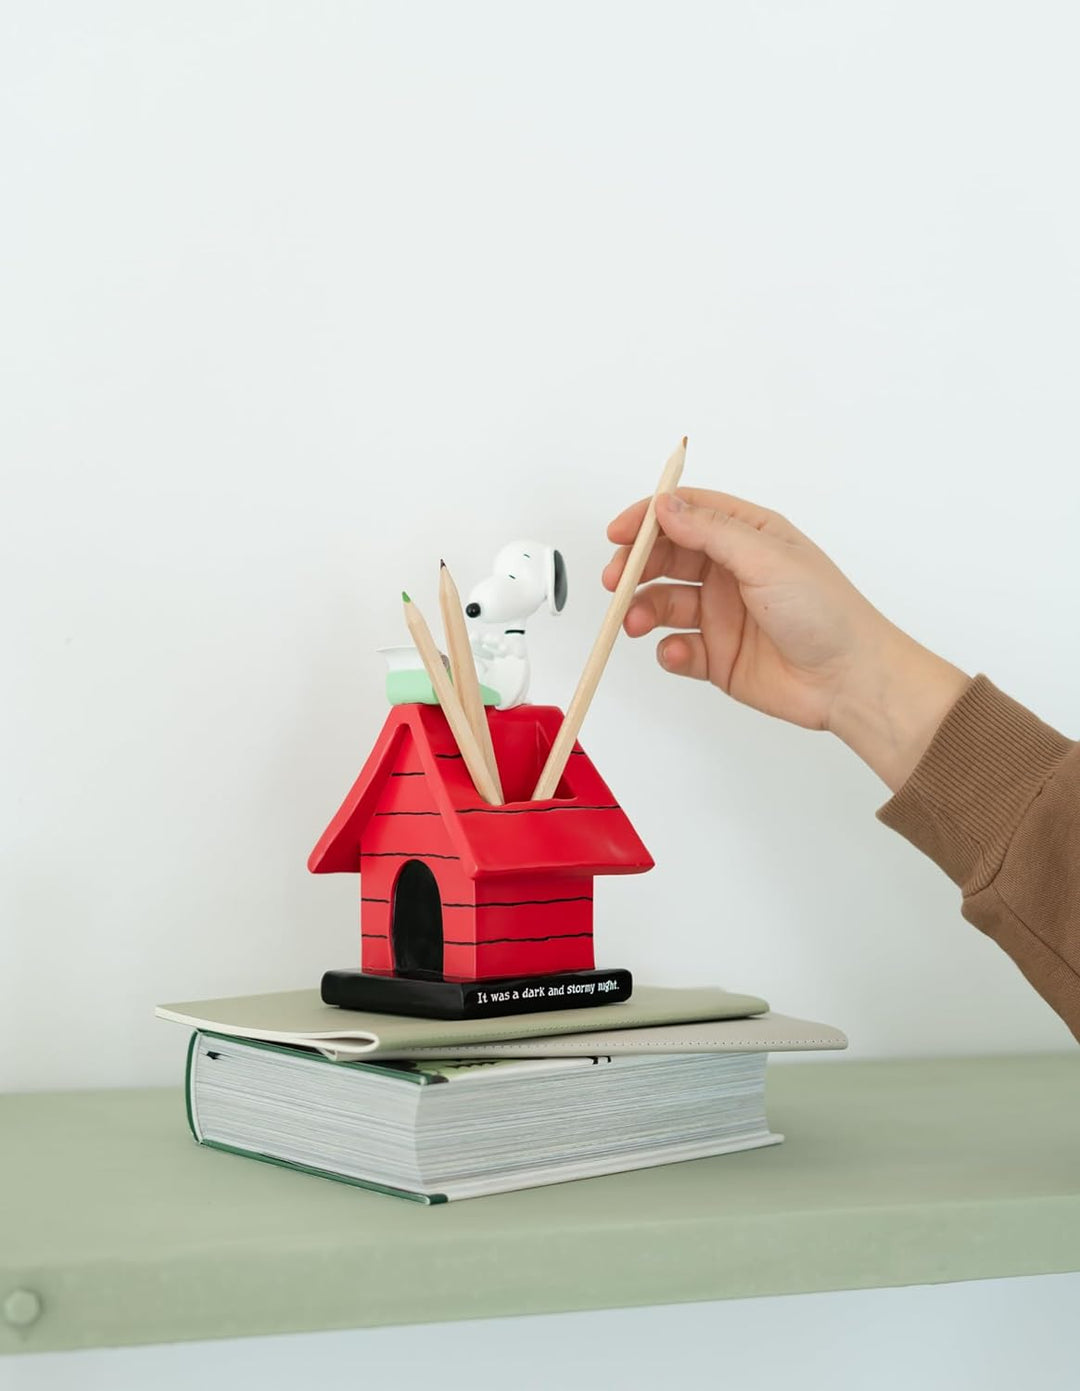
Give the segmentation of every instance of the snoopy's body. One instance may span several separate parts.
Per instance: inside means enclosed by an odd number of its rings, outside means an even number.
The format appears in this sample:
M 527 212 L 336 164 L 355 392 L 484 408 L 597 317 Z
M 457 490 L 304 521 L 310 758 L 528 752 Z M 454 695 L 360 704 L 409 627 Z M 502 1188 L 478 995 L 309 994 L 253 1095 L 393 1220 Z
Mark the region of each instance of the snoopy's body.
M 566 569 L 561 555 L 555 548 L 527 540 L 504 547 L 495 558 L 492 575 L 474 588 L 464 609 L 471 623 L 470 638 L 480 682 L 499 693 L 498 708 L 503 709 L 523 703 L 528 693 L 530 671 L 525 638 L 525 621 L 544 603 L 553 615 L 563 610 L 567 592 Z
M 523 703 L 528 693 L 530 669 L 523 628 L 508 630 L 495 625 L 477 625 L 470 633 L 471 644 L 480 682 L 500 694 L 497 708 L 504 709 Z

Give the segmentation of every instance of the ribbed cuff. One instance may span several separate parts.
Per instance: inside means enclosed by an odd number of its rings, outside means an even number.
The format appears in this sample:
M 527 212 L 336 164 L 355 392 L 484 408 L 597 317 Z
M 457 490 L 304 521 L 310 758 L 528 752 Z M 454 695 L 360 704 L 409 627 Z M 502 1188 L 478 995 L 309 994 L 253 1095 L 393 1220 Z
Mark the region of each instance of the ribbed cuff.
M 992 881 L 1026 808 L 1074 745 L 980 675 L 973 680 L 948 713 L 910 777 L 876 815 L 935 861 L 967 894 L 978 891 Z

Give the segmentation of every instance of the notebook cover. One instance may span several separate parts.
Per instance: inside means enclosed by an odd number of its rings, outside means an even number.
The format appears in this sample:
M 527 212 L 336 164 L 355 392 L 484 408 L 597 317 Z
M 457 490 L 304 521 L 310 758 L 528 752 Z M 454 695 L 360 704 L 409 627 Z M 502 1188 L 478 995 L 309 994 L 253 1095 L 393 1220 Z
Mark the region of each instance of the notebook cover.
M 438 1049 L 444 1056 L 463 1045 L 515 1039 L 532 1039 L 588 1032 L 612 1033 L 626 1029 L 754 1016 L 768 1012 L 768 1004 L 759 997 L 727 991 L 717 987 L 683 988 L 636 986 L 632 997 L 623 1003 L 524 1016 L 463 1020 L 437 1020 L 345 1010 L 323 1004 L 315 989 L 159 1005 L 156 1015 L 193 1028 L 235 1036 L 312 1047 L 338 1057 L 409 1055 L 417 1049 Z
M 713 1052 L 778 1052 L 846 1049 L 848 1040 L 842 1031 L 824 1024 L 769 1012 L 751 1017 L 628 1029 L 584 1032 L 537 1039 L 516 1039 L 460 1045 L 453 1050 L 454 1058 L 547 1058 L 600 1055 Z M 421 1047 L 399 1052 L 384 1050 L 378 1056 L 383 1060 L 447 1057 L 447 1050 Z
M 437 1021 L 355 1014 L 323 1006 L 313 991 L 163 1006 L 156 1012 L 162 1017 L 224 1035 L 315 1048 L 334 1061 L 436 1057 L 550 1057 L 598 1054 L 715 1051 L 777 1051 L 841 1049 L 848 1045 L 844 1033 L 830 1026 L 767 1011 L 719 1018 L 719 1010 L 744 1002 L 763 1007 L 764 1001 L 717 990 L 686 990 L 643 987 L 638 989 L 636 1019 L 629 1012 L 634 1000 L 621 1005 L 571 1011 L 532 1018 L 526 1035 L 523 1020 Z M 370 1027 L 332 1034 L 324 1027 L 346 1017 L 356 1021 L 369 1021 Z M 712 1015 L 688 1015 L 691 1005 L 690 996 L 700 1009 L 711 1001 Z M 542 1026 L 558 1019 L 567 1032 L 542 1032 Z M 655 1019 L 666 1014 L 677 1022 Z

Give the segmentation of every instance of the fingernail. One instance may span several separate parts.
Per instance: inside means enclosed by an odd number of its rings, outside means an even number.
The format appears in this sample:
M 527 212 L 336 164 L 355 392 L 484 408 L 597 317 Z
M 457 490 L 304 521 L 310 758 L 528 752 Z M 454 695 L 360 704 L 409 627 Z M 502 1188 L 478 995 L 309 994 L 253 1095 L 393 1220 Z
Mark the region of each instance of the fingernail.
M 684 499 L 675 493 L 667 493 L 662 495 L 665 504 L 670 510 L 678 512 L 686 509 L 687 505 Z

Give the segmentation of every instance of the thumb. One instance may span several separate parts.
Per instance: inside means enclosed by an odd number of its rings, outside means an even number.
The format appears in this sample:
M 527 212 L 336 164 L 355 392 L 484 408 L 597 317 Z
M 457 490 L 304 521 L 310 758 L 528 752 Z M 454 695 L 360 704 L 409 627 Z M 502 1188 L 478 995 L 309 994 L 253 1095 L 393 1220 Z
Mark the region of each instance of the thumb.
M 729 570 L 739 579 L 747 579 L 760 561 L 771 554 L 774 538 L 720 507 L 713 508 L 697 505 L 674 493 L 659 495 L 656 504 L 656 516 L 661 529 L 678 547 L 707 555 L 711 560 Z

